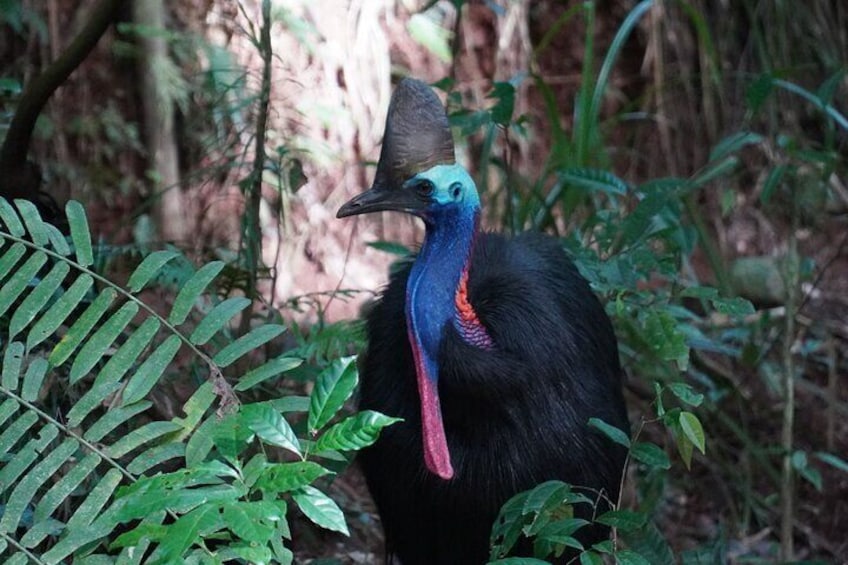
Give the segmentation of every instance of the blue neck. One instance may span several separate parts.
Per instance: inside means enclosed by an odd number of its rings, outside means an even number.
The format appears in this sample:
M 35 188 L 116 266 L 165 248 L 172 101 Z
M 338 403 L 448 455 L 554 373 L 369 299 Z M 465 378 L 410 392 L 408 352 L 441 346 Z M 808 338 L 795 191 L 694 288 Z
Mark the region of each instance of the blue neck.
M 418 346 L 428 369 L 429 377 L 435 381 L 437 377 L 437 356 L 445 325 L 455 319 L 456 312 L 455 297 L 461 274 L 469 259 L 478 228 L 479 206 L 457 206 L 437 211 L 438 216 L 432 215 L 425 217 L 426 231 L 424 242 L 416 261 L 412 268 L 407 286 L 406 301 L 406 312 L 410 337 L 413 347 Z

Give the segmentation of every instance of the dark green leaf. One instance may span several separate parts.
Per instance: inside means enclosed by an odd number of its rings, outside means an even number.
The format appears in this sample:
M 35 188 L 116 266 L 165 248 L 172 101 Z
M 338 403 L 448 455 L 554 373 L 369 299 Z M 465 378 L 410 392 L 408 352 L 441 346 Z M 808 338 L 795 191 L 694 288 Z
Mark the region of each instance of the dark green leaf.
M 271 360 L 245 374 L 233 388 L 237 391 L 243 391 L 248 390 L 270 378 L 278 376 L 301 365 L 304 361 L 300 358 L 283 356 Z
M 180 254 L 171 250 L 162 250 L 156 251 L 145 257 L 132 274 L 127 284 L 129 290 L 133 293 L 139 292 L 153 277 L 157 275 L 164 265 Z
M 237 314 L 252 304 L 250 300 L 244 297 L 232 297 L 215 306 L 203 319 L 197 326 L 193 332 L 190 338 L 191 343 L 198 345 L 203 345 L 216 333 L 220 330 Z
M 289 424 L 282 416 L 267 403 L 244 405 L 241 410 L 241 414 L 247 427 L 267 443 L 281 447 L 294 453 L 298 456 L 302 456 L 300 444 Z
M 628 448 L 630 447 L 630 439 L 626 433 L 619 429 L 597 418 L 590 418 L 588 423 L 590 427 L 595 428 L 608 438 L 616 443 Z
M 273 324 L 264 324 L 255 328 L 245 335 L 225 347 L 213 357 L 213 362 L 220 367 L 226 367 L 245 354 L 264 345 L 281 334 L 286 330 L 285 326 Z
M 305 516 L 317 525 L 323 528 L 349 535 L 349 532 L 342 512 L 334 501 L 329 497 L 314 487 L 308 486 L 304 486 L 300 491 L 292 494 L 293 499 Z
M 684 411 L 680 413 L 679 420 L 681 429 L 686 436 L 701 453 L 705 453 L 705 437 L 703 429 L 699 420 L 696 415 L 690 412 Z
M 628 510 L 612 510 L 604 513 L 597 517 L 595 521 L 623 531 L 630 531 L 641 527 L 647 522 L 647 517 L 645 514 Z
M 373 411 L 362 411 L 332 426 L 321 435 L 316 443 L 314 450 L 319 453 L 326 450 L 349 451 L 358 450 L 374 443 L 379 436 L 381 430 L 385 427 L 402 420 L 398 418 L 392 418 Z
M 319 375 L 310 397 L 310 405 L 308 417 L 308 427 L 311 433 L 317 432 L 336 414 L 353 392 L 358 382 L 358 375 L 356 365 L 353 361 L 353 357 L 335 360 L 332 364 Z
M 74 244 L 76 258 L 79 264 L 86 267 L 93 263 L 93 256 L 90 232 L 84 208 L 78 201 L 70 200 L 66 205 L 65 209 L 71 233 L 71 238 Z
M 670 461 L 667 454 L 658 446 L 652 443 L 640 442 L 635 442 L 632 447 L 631 454 L 633 458 L 647 465 L 652 468 L 666 469 L 670 469 Z
M 175 325 L 179 325 L 183 323 L 197 300 L 206 289 L 211 282 L 221 271 L 226 264 L 221 261 L 213 261 L 200 268 L 183 286 L 180 290 L 175 300 L 170 314 L 168 318 L 169 323 Z
M 289 492 L 310 484 L 318 478 L 331 472 L 317 463 L 307 461 L 296 462 L 267 465 L 262 471 L 255 483 L 256 488 L 274 494 Z

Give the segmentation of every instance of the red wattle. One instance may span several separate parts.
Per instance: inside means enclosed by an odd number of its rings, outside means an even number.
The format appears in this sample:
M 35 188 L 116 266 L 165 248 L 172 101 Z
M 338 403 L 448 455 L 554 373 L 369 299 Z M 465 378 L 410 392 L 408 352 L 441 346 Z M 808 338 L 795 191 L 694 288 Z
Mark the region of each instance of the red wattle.
M 437 387 L 437 383 L 431 379 L 427 365 L 422 354 L 420 346 L 410 333 L 410 342 L 416 367 L 417 382 L 421 406 L 422 433 L 424 460 L 425 464 L 429 470 L 441 478 L 447 480 L 451 479 L 454 474 L 442 419 Z

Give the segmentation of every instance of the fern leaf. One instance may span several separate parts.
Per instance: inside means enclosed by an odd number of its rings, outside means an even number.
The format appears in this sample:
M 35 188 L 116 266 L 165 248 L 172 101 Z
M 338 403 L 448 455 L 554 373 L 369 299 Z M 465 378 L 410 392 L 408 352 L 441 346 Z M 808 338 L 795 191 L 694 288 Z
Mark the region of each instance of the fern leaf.
M 69 264 L 60 262 L 54 265 L 48 274 L 40 281 L 36 287 L 22 302 L 12 316 L 9 326 L 9 339 L 13 338 L 27 326 L 45 306 L 58 289 L 70 270 Z
M 138 414 L 147 410 L 153 404 L 148 401 L 144 401 L 111 409 L 104 414 L 93 424 L 86 430 L 84 437 L 87 441 L 94 442 L 99 442 L 109 433 Z
M 20 243 L 14 243 L 0 258 L 0 282 L 8 275 L 14 272 L 13 268 L 24 255 L 26 251 L 26 247 Z
M 220 272 L 224 268 L 225 264 L 220 261 L 213 261 L 203 266 L 187 281 L 178 294 L 175 301 L 168 319 L 169 323 L 175 325 L 179 325 L 183 323 L 197 300 L 211 282 Z
M 93 285 L 93 279 L 88 273 L 79 276 L 56 302 L 52 305 L 48 309 L 32 327 L 27 337 L 27 349 L 30 350 L 52 335 L 67 318 L 73 310 L 77 307 Z
M 79 202 L 71 200 L 67 204 L 65 209 L 71 233 L 71 238 L 74 244 L 75 255 L 79 264 L 85 267 L 93 264 L 93 254 L 89 227 L 83 206 Z
M 132 431 L 112 445 L 107 447 L 105 451 L 111 458 L 119 458 L 134 450 L 148 442 L 152 441 L 164 435 L 182 429 L 179 425 L 173 422 L 167 421 L 152 421 Z
M 2 368 L 2 379 L 0 382 L 4 388 L 11 390 L 17 390 L 19 378 L 22 366 L 23 356 L 24 351 L 23 346 L 20 342 L 12 342 L 7 348 L 4 354 Z
M 0 473 L 0 494 L 10 487 L 32 464 L 37 458 L 57 436 L 59 432 L 58 428 L 52 424 L 47 424 L 40 429 L 38 434 L 27 442 L 17 453 L 13 459 L 4 465 Z M 32 412 L 25 412 L 19 420 L 26 418 Z
M 68 534 L 47 552 L 42 555 L 42 560 L 51 564 L 59 563 L 82 546 L 109 534 L 109 530 L 103 527 L 95 528 L 89 527 L 94 519 L 106 504 L 121 481 L 123 475 L 116 469 L 110 469 L 91 491 L 69 520 L 66 529 Z
M 150 343 L 158 331 L 161 325 L 158 319 L 154 317 L 150 317 L 145 320 L 130 336 L 125 342 L 103 367 L 100 374 L 108 374 L 116 381 L 120 380 L 133 364 L 137 361 L 144 349 L 148 347 Z
M 57 537 L 65 530 L 65 524 L 49 517 L 48 519 L 37 522 L 31 527 L 26 532 L 20 541 L 21 545 L 26 548 L 33 548 L 43 541 L 48 536 L 53 536 Z
M 172 334 L 149 355 L 129 381 L 123 393 L 124 402 L 128 404 L 143 398 L 155 384 L 177 353 L 182 343 L 179 337 Z
M 0 457 L 4 456 L 38 420 L 38 416 L 34 412 L 26 411 L 19 417 L 10 424 L 6 426 L 2 434 L 0 434 Z M 0 472 L 1 476 L 9 467 L 4 467 Z M 0 481 L 0 485 L 4 484 L 7 485 L 11 483 Z M 10 400 L 14 406 L 17 402 Z
M 65 237 L 56 227 L 48 223 L 43 224 L 49 240 L 49 245 L 61 256 L 66 257 L 71 254 L 71 250 Z
M 300 366 L 304 361 L 299 358 L 282 356 L 269 361 L 254 369 L 245 374 L 233 388 L 237 391 L 243 391 L 248 390 L 264 381 Z
M 103 459 L 96 453 L 90 453 L 81 460 L 75 463 L 62 478 L 52 486 L 38 502 L 33 513 L 33 522 L 38 523 L 49 518 L 53 513 L 79 486 L 96 468 Z
M 117 296 L 116 290 L 106 287 L 95 299 L 71 327 L 59 343 L 53 350 L 48 358 L 49 363 L 55 367 L 64 363 L 76 349 L 103 315 Z
M 40 392 L 49 366 L 46 359 L 42 357 L 36 357 L 30 363 L 27 369 L 21 389 L 21 395 L 24 400 L 28 402 L 35 402 Z
M 226 346 L 213 357 L 213 362 L 220 367 L 226 367 L 239 358 L 248 352 L 260 347 L 281 334 L 286 330 L 285 326 L 273 324 L 265 324 L 252 330 L 232 343 Z
M 5 199 L 0 196 L 0 220 L 11 235 L 18 238 L 25 236 L 25 229 L 12 205 Z
M 173 421 L 181 426 L 184 436 L 194 430 L 200 422 L 206 412 L 212 404 L 217 396 L 211 381 L 206 381 L 199 387 L 185 403 L 183 407 L 186 417 L 184 418 L 173 418 Z
M 35 205 L 28 200 L 22 199 L 15 199 L 14 202 L 23 221 L 31 239 L 34 244 L 40 247 L 45 247 L 48 242 L 48 237 L 44 227 L 44 223 Z
M 138 304 L 134 302 L 127 302 L 114 314 L 109 317 L 80 350 L 73 363 L 70 372 L 70 383 L 74 384 L 89 373 L 96 363 L 101 360 L 108 349 L 138 312 Z
M 14 277 L 0 287 L 0 316 L 2 316 L 27 287 L 36 276 L 38 272 L 47 260 L 46 254 L 40 251 L 36 251 L 17 271 Z
M 212 309 L 197 326 L 190 337 L 190 342 L 195 345 L 204 345 L 216 333 L 228 323 L 233 317 L 251 304 L 250 300 L 244 297 L 233 297 L 221 302 Z
M 159 464 L 166 461 L 177 458 L 183 458 L 185 455 L 186 447 L 184 443 L 180 442 L 172 442 L 163 444 L 156 445 L 144 451 L 131 461 L 127 467 L 128 471 L 136 475 L 140 475 Z
M 170 250 L 163 250 L 154 252 L 145 257 L 132 274 L 127 284 L 130 292 L 135 293 L 139 292 L 162 268 L 168 262 L 179 255 L 177 252 Z
M 3 426 L 8 419 L 16 413 L 19 406 L 18 402 L 15 399 L 9 398 L 0 405 L 0 426 Z M 0 455 L 2 455 L 3 451 L 0 451 Z
M 218 423 L 218 419 L 217 415 L 212 415 L 201 423 L 187 441 L 185 453 L 186 466 L 190 468 L 199 464 L 206 458 L 211 451 L 214 444 L 214 434 L 215 428 Z
M 79 443 L 73 439 L 67 439 L 53 450 L 28 472 L 12 491 L 5 506 L 3 515 L 0 521 L 0 532 L 11 532 L 16 530 L 30 501 L 35 497 L 37 490 L 45 484 L 73 454 L 79 448 Z

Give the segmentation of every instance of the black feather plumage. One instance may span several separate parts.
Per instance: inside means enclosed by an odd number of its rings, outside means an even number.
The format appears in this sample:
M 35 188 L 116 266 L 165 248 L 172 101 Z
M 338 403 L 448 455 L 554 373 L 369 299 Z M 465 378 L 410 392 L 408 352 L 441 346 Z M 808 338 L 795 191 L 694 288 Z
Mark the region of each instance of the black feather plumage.
M 593 416 L 628 432 L 629 426 L 621 390 L 621 372 L 614 332 L 601 304 L 555 239 L 539 234 L 522 234 L 512 238 L 480 232 L 475 243 L 469 271 L 468 293 L 470 302 L 496 346 L 490 351 L 467 344 L 453 324 L 445 325 L 439 356 L 439 398 L 455 476 L 446 482 L 429 471 L 423 461 L 419 395 L 405 315 L 406 286 L 410 265 L 397 272 L 367 319 L 369 345 L 361 364 L 361 409 L 376 410 L 405 420 L 384 430 L 377 443 L 361 452 L 360 461 L 384 525 L 389 562 L 398 557 L 403 564 L 476 565 L 487 561 L 490 529 L 501 505 L 513 495 L 553 478 L 601 492 L 616 501 L 626 451 L 586 425 Z M 575 535 L 585 546 L 605 538 L 609 531 L 596 525 Z M 585 504 L 576 506 L 577 516 L 592 512 Z M 602 503 L 599 512 L 609 509 Z

